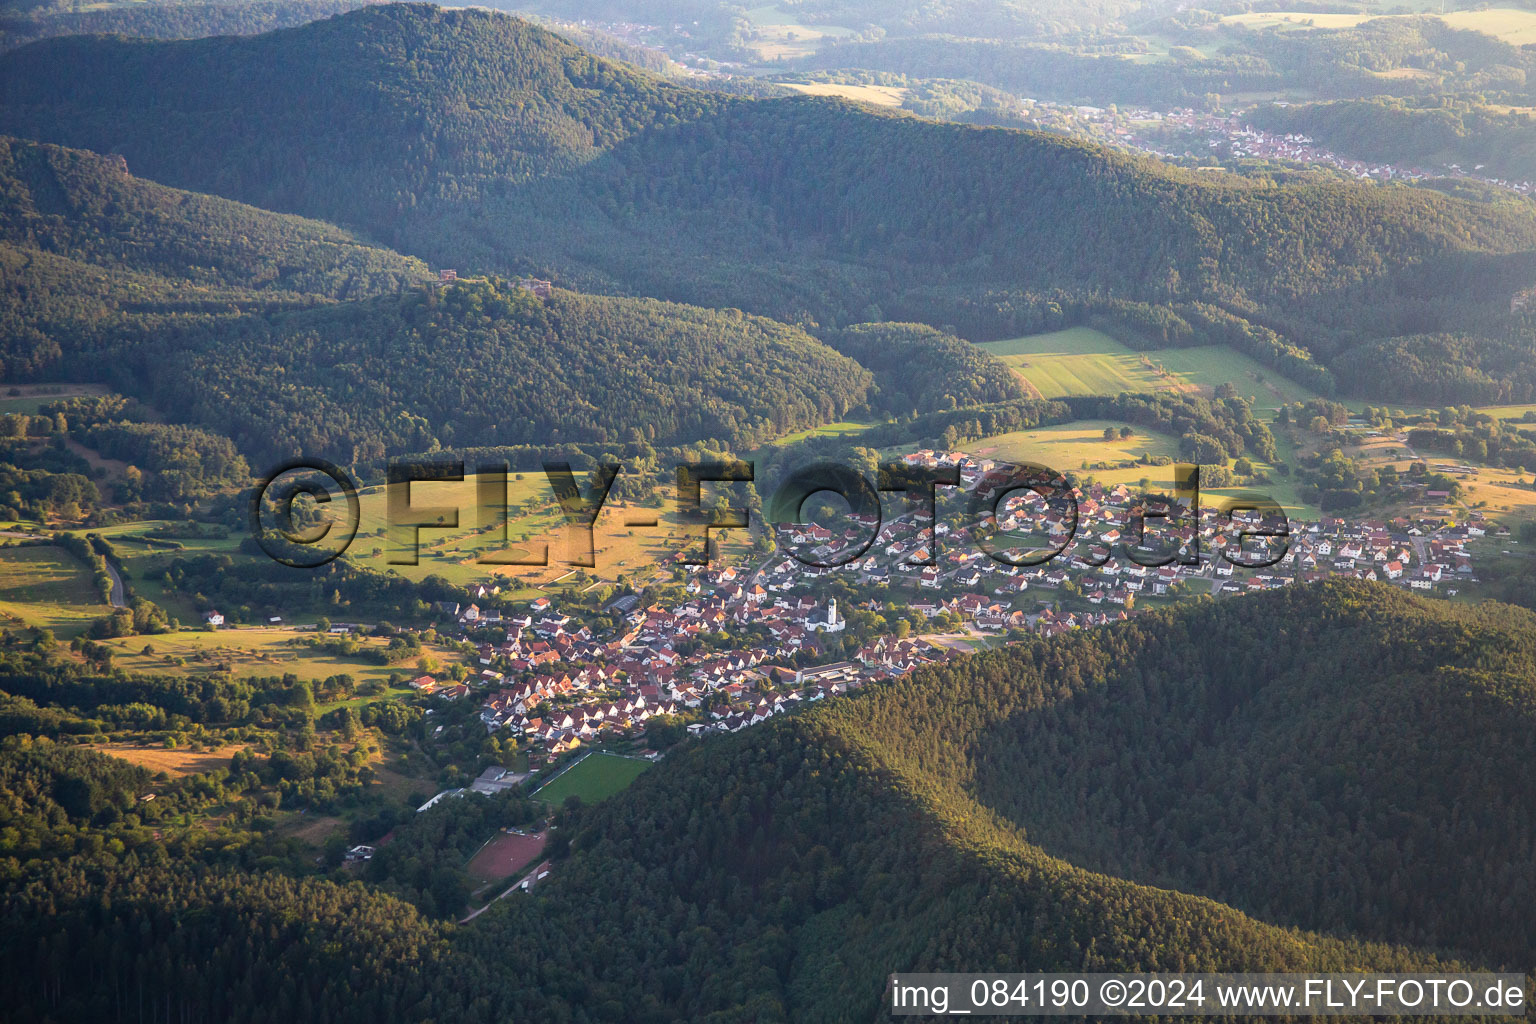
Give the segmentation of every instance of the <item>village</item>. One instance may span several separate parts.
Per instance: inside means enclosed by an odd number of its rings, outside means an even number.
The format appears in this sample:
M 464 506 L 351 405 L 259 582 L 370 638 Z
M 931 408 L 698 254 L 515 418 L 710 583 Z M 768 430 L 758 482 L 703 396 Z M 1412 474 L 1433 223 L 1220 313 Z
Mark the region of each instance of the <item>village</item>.
M 1094 139 L 1168 160 L 1214 158 L 1230 160 L 1274 160 L 1333 168 L 1358 180 L 1384 182 L 1450 178 L 1473 181 L 1525 195 L 1536 193 L 1536 185 L 1529 181 L 1505 179 L 1486 174 L 1481 164 L 1466 169 L 1455 163 L 1444 166 L 1405 166 L 1353 159 L 1328 150 L 1304 134 L 1266 132 L 1248 123 L 1243 113 L 1207 113 L 1184 107 L 1164 112 L 1141 109 L 1114 110 L 1081 106 L 1072 108 Z M 1187 142 L 1186 149 L 1177 150 L 1177 142 Z
M 481 701 L 480 720 L 490 732 L 505 730 L 527 743 L 533 769 L 582 746 L 641 735 L 653 717 L 679 716 L 690 734 L 737 731 L 791 710 L 964 653 L 1030 635 L 1050 636 L 1122 620 L 1142 609 L 1203 596 L 1220 600 L 1334 576 L 1376 581 L 1409 590 L 1453 596 L 1476 581 L 1469 543 L 1501 530 L 1474 511 L 1456 518 L 1431 510 L 1386 521 L 1325 517 L 1304 523 L 1270 512 L 1219 509 L 1135 494 L 1129 487 L 1089 484 L 1047 499 L 1027 488 L 1008 491 L 1010 467 L 962 453 L 925 450 L 904 457 L 909 466 L 958 469 L 960 505 L 982 497 L 998 514 L 968 523 L 941 510 L 909 510 L 882 523 L 848 514 L 841 532 L 813 523 L 780 528 L 779 551 L 754 565 L 669 566 L 683 586 L 681 604 L 644 603 L 634 592 L 615 597 L 605 608 L 623 627 L 602 635 L 543 595 L 519 615 L 445 602 L 437 611 L 456 620 L 462 640 L 477 642 L 478 664 L 463 682 L 442 682 L 425 675 L 411 684 L 425 694 Z M 840 592 L 860 595 L 853 607 L 900 624 L 896 630 L 842 643 L 849 609 L 827 593 L 834 579 Z M 515 780 L 482 780 L 488 793 Z

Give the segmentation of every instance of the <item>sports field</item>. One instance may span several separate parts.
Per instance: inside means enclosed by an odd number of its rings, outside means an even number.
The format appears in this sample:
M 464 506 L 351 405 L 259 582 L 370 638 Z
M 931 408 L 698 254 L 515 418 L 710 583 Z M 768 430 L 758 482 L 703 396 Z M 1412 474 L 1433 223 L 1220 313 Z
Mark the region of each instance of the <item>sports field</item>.
M 535 861 L 545 848 L 546 833 L 526 834 L 499 832 L 472 856 L 466 868 L 468 875 L 477 882 L 491 882 L 511 877 Z
M 557 807 L 573 794 L 587 803 L 598 802 L 621 791 L 651 766 L 649 761 L 599 752 L 589 755 L 537 791 L 535 795 Z

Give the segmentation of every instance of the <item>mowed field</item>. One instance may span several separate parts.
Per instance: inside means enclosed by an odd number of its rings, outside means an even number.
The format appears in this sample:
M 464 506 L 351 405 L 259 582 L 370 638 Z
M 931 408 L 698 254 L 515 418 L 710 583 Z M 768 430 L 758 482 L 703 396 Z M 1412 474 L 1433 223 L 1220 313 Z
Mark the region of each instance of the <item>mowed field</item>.
M 1176 439 L 1132 425 L 1132 434 L 1124 440 L 1117 435 L 1123 423 L 1110 420 L 1080 420 L 1068 423 L 999 435 L 974 442 L 966 448 L 972 454 L 1001 461 L 1042 465 L 1064 473 L 1081 471 L 1085 462 L 1096 478 L 1103 480 L 1112 478 L 1096 468 L 1101 463 L 1113 464 L 1140 458 L 1143 454 L 1178 458 L 1178 445 Z M 1137 467 L 1135 477 L 1156 474 L 1161 467 Z M 1115 431 L 1117 436 L 1107 441 L 1102 434 L 1106 428 Z
M 573 794 L 588 803 L 596 802 L 620 792 L 651 766 L 649 761 L 599 752 L 589 755 L 538 790 L 535 795 L 557 807 Z
M 491 882 L 511 877 L 534 862 L 542 852 L 546 844 L 546 833 L 526 834 L 499 832 L 473 855 L 466 867 L 468 875 L 477 882 Z
M 1520 46 L 1536 41 L 1536 12 L 1513 8 L 1495 8 L 1480 10 L 1459 10 L 1442 13 L 1438 5 L 1426 5 L 1425 13 L 1433 14 L 1454 29 L 1476 31 L 1499 39 L 1511 45 Z M 1254 12 L 1229 15 L 1221 20 L 1226 24 L 1244 25 L 1249 28 L 1280 28 L 1288 30 L 1321 28 L 1330 29 L 1350 28 L 1378 18 L 1412 17 L 1417 15 L 1358 13 L 1317 13 L 1293 12 Z
M 316 636 L 313 629 L 257 626 L 248 628 L 188 629 L 173 633 L 126 637 L 102 641 L 114 649 L 114 665 L 131 672 L 170 674 L 204 673 L 223 667 L 237 677 L 270 677 L 291 674 L 303 680 L 318 681 L 339 674 L 351 675 L 358 683 L 374 680 L 390 683 L 399 675 L 413 676 L 419 673 L 412 662 L 386 666 L 355 657 L 327 654 L 295 643 Z M 383 648 L 387 642 L 379 638 L 365 638 L 362 648 Z M 444 662 L 455 660 L 440 650 L 428 647 L 423 650 Z
M 82 563 L 60 547 L 52 545 L 0 548 L 0 618 L 7 627 L 38 627 L 52 630 L 60 639 L 69 639 L 87 629 L 94 620 L 111 613 L 111 609 L 96 588 L 91 574 Z
M 247 746 L 243 744 L 232 744 L 210 750 L 172 749 L 121 744 L 106 744 L 90 748 L 158 773 L 163 772 L 173 778 L 202 773 L 228 767 L 234 754 Z
M 1259 410 L 1273 410 L 1283 404 L 1317 397 L 1311 391 L 1267 369 L 1247 356 L 1220 345 L 1135 351 L 1102 331 L 1084 327 L 983 344 L 978 346 L 998 357 L 1045 398 L 1087 395 L 1114 395 L 1123 392 L 1192 392 L 1210 396 L 1218 384 L 1230 383 Z
M 853 29 L 833 25 L 819 24 L 814 26 L 798 23 L 795 14 L 781 10 L 777 5 L 770 4 L 747 10 L 745 14 L 754 31 L 749 43 L 763 61 L 803 57 L 814 53 L 823 39 L 853 35 Z
M 1140 459 L 1143 454 L 1178 459 L 1178 439 L 1132 425 L 1132 435 L 1122 440 L 1117 433 L 1124 424 L 1109 420 L 1083 420 L 985 438 L 966 445 L 965 450 L 974 455 L 1004 461 L 1035 463 L 1078 478 L 1089 477 L 1105 485 L 1124 484 L 1135 489 L 1144 481 L 1149 491 L 1172 489 L 1173 466 L 1120 465 Z M 1201 488 L 1203 505 L 1221 508 L 1259 496 L 1270 498 L 1295 518 L 1317 518 L 1319 509 L 1302 501 L 1294 478 L 1271 472 L 1271 483 L 1253 487 Z M 1277 436 L 1282 458 L 1295 457 L 1287 439 Z M 1103 438 L 1105 427 L 1117 432 L 1113 440 Z
M 1495 8 L 1484 10 L 1457 11 L 1439 15 L 1440 19 L 1456 29 L 1477 31 L 1497 38 L 1511 45 L 1520 46 L 1536 43 L 1536 12 L 1511 8 Z
M 900 87 L 817 82 L 807 83 L 781 82 L 786 87 L 809 95 L 826 96 L 834 96 L 881 106 L 899 107 L 904 101 L 908 89 Z

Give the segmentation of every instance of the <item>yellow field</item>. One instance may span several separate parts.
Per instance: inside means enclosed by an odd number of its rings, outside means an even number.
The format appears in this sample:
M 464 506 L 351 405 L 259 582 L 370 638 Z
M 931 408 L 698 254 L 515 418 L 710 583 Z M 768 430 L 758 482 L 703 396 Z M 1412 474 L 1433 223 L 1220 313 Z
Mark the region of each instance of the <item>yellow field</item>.
M 1512 8 L 1495 8 L 1484 10 L 1463 10 L 1444 13 L 1430 12 L 1453 28 L 1480 32 L 1516 46 L 1536 42 L 1536 12 Z M 1259 28 L 1311 29 L 1316 28 L 1333 29 L 1350 28 L 1378 18 L 1414 17 L 1418 15 L 1379 15 L 1363 13 L 1346 14 L 1342 13 L 1331 14 L 1299 12 L 1251 12 L 1224 17 L 1223 23 Z
M 1126 439 L 1105 440 L 1102 433 L 1107 427 L 1117 431 L 1126 424 L 1110 420 L 1081 420 L 1065 424 L 1000 435 L 975 442 L 967 448 L 973 455 L 1005 461 L 1041 464 L 1061 472 L 1080 472 L 1085 461 L 1099 480 L 1111 479 L 1107 472 L 1092 469 L 1097 463 L 1116 463 L 1137 458 L 1145 453 L 1155 456 L 1178 457 L 1177 442 L 1172 438 L 1133 426 L 1133 433 Z M 1167 471 L 1166 467 L 1138 467 L 1134 470 L 1112 471 L 1131 474 L 1132 479 Z
M 103 753 L 114 756 L 157 773 L 163 772 L 174 778 L 201 773 L 228 766 L 234 753 L 247 748 L 246 744 L 232 744 L 212 750 L 168 749 L 161 747 L 146 747 L 127 744 L 106 744 L 91 748 Z
M 1434 72 L 1419 68 L 1403 67 L 1385 71 L 1369 72 L 1375 77 L 1386 80 L 1419 80 L 1436 79 L 1441 77 Z
M 509 503 L 523 509 L 507 526 L 511 547 L 502 547 L 499 528 L 482 529 L 475 480 L 418 484 L 411 487 L 412 508 L 435 507 L 458 510 L 458 527 L 425 527 L 421 530 L 418 565 L 393 565 L 389 559 L 407 550 L 409 532 L 400 529 L 396 538 L 389 537 L 387 499 L 383 488 L 372 488 L 360 494 L 361 526 L 347 556 L 357 564 L 419 580 L 436 574 L 462 586 L 492 581 L 525 589 L 542 588 L 571 577 L 575 568 L 568 562 L 583 553 L 571 547 L 571 536 L 542 471 L 509 481 Z M 605 503 L 595 525 L 593 543 L 596 567 L 581 570 L 585 576 L 612 581 L 623 575 L 649 577 L 670 555 L 686 546 L 686 536 L 670 486 L 659 507 L 643 507 L 612 500 Z M 715 532 L 717 553 L 743 553 L 750 543 L 745 531 Z M 547 556 L 546 566 L 510 566 L 481 562 L 486 558 L 533 558 Z M 628 524 L 649 519 L 659 520 L 656 527 Z M 711 485 L 705 485 L 705 502 L 711 502 Z
M 1454 28 L 1477 31 L 1497 38 L 1512 45 L 1520 46 L 1536 42 L 1536 12 L 1509 8 L 1497 8 L 1485 10 L 1451 12 L 1438 17 Z
M 1222 19 L 1223 23 L 1245 25 L 1252 28 L 1265 28 L 1279 26 L 1291 28 L 1350 28 L 1379 16 L 1370 14 L 1364 14 L 1288 12 L 1251 12 L 1227 16 Z
M 785 83 L 780 84 L 808 95 L 827 96 L 835 96 L 876 105 L 896 107 L 903 103 L 908 89 L 900 87 L 827 83 Z

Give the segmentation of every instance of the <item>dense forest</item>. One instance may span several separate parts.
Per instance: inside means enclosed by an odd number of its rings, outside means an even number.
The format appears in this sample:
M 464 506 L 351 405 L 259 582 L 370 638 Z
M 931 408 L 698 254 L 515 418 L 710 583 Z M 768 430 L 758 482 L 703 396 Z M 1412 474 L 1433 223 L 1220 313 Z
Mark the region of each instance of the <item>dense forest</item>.
M 826 336 L 827 344 L 873 371 L 877 392 L 870 401 L 871 406 L 891 416 L 911 416 L 1025 398 L 1027 389 L 1006 365 L 978 347 L 921 324 L 859 324 Z
M 201 339 L 174 338 L 169 351 L 145 350 L 162 369 L 145 372 L 154 400 L 200 422 L 220 425 L 245 450 L 270 459 L 326 452 L 347 462 L 378 463 L 387 455 L 428 451 L 440 446 L 552 445 L 632 441 L 667 445 L 703 441 L 747 448 L 782 434 L 836 420 L 864 401 L 872 380 L 866 370 L 795 328 L 730 310 L 714 311 L 644 300 L 600 297 L 557 291 L 546 301 L 510 282 L 476 281 L 359 303 L 219 326 Z M 291 414 L 296 406 L 308 412 L 301 420 Z
M 1510 334 L 1509 297 L 1532 284 L 1536 220 L 1528 204 L 1492 192 L 1389 189 L 1314 181 L 1278 187 L 1228 176 L 1195 176 L 1057 136 L 938 123 L 812 97 L 752 100 L 684 88 L 590 55 L 536 26 L 491 12 L 387 4 L 264 36 L 171 43 L 83 38 L 42 41 L 0 59 L 3 129 L 125 155 L 131 167 L 164 181 L 344 224 L 441 265 L 550 275 L 579 288 L 637 293 L 753 312 L 821 329 L 880 319 L 924 322 L 974 340 L 1004 336 L 1084 298 L 1206 309 L 1235 323 L 1223 332 L 1270 351 L 1282 372 L 1330 364 L 1365 343 L 1478 327 L 1484 337 Z
M 1127 624 L 970 657 L 731 736 L 688 745 L 603 805 L 565 807 L 554 874 L 534 895 L 507 898 L 468 926 L 434 925 L 395 897 L 364 888 L 165 862 L 151 843 L 126 850 L 76 842 L 73 859 L 30 867 L 7 889 L 3 995 L 16 1021 L 133 1015 L 141 1004 L 173 1019 L 351 1020 L 389 1005 L 395 1018 L 618 1020 L 840 1020 L 873 1018 L 892 969 L 1406 970 L 1459 962 L 1526 969 L 1533 936 L 1525 907 L 1535 881 L 1529 847 L 1535 619 L 1506 605 L 1471 609 L 1417 600 L 1383 586 L 1351 583 L 1292 588 L 1260 597 L 1143 615 Z M 124 829 L 125 801 L 145 783 L 130 770 L 14 742 L 0 749 L 0 782 L 14 799 L 41 788 L 78 829 Z M 377 881 L 433 908 L 435 895 L 412 888 L 413 834 L 460 842 L 452 814 L 411 823 L 399 855 L 375 869 Z M 27 700 L 68 711 L 71 692 L 34 686 Z
M 131 175 L 121 159 L 0 137 L 0 260 L 5 283 L 0 292 L 0 374 L 9 380 L 57 376 L 66 353 L 101 380 L 111 371 L 111 360 L 102 356 L 173 326 L 230 319 L 243 314 L 388 293 L 426 278 L 426 267 L 418 261 L 369 244 L 333 226 L 165 187 Z

